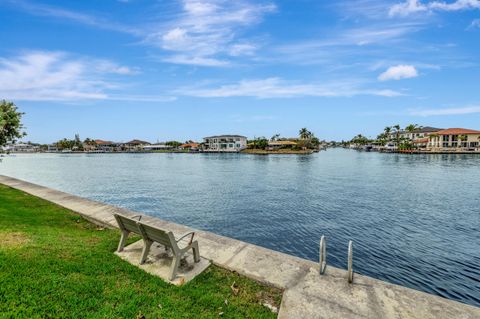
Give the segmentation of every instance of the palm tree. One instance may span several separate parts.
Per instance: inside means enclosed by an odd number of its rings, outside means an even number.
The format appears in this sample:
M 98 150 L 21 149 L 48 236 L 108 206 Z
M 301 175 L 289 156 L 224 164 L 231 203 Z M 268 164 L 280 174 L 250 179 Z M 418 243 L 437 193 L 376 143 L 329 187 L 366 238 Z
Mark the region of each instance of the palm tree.
M 421 127 L 416 124 L 408 124 L 410 125 L 406 126 L 405 131 L 406 131 L 412 134 L 412 140 L 414 139 L 413 132 L 420 128 Z
M 410 139 L 412 143 L 411 144 L 412 148 L 413 146 L 413 142 L 415 138 L 414 133 L 414 132 L 421 127 L 416 124 L 408 124 L 410 125 L 406 126 L 405 131 L 406 131 L 411 134 L 411 139 Z
M 311 137 L 312 133 L 306 128 L 302 128 L 299 132 L 299 135 L 301 139 L 306 140 L 304 139 L 309 139 Z
M 400 141 L 400 125 L 398 124 L 392 127 L 395 131 L 394 130 L 396 139 L 397 146 L 398 148 Z
M 388 126 L 384 128 L 385 139 L 386 138 L 388 140 L 390 140 L 390 135 L 392 127 Z
M 276 133 L 278 134 L 276 134 L 271 137 L 271 141 L 277 141 L 279 139 L 280 135 L 281 134 Z

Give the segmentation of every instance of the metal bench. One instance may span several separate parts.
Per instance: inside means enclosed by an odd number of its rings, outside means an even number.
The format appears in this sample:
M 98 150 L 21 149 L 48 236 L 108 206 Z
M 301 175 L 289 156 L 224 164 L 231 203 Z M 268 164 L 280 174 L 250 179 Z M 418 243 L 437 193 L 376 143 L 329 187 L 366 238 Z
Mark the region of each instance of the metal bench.
M 173 280 L 175 278 L 181 259 L 186 252 L 191 249 L 193 250 L 194 260 L 196 263 L 200 261 L 199 247 L 197 241 L 193 241 L 195 232 L 188 232 L 176 239 L 173 233 L 141 222 L 141 216 L 137 215 L 132 217 L 128 217 L 117 214 L 113 214 L 122 232 L 120 242 L 117 251 L 121 252 L 130 233 L 134 233 L 142 236 L 144 243 L 140 264 L 144 264 L 146 260 L 151 247 L 154 242 L 161 244 L 167 249 L 171 249 L 173 254 L 173 259 L 171 269 L 170 268 L 169 280 Z M 179 243 L 188 236 L 190 236 L 188 243 L 182 242 L 180 248 Z
M 123 251 L 125 244 L 126 240 L 131 232 L 139 235 L 141 235 L 141 233 L 138 227 L 137 222 L 141 220 L 142 216 L 140 215 L 136 215 L 131 217 L 127 217 L 123 215 L 118 214 L 114 214 L 114 216 L 117 222 L 122 233 L 119 244 L 117 250 L 119 252 Z
M 178 239 L 176 239 L 171 231 L 166 231 L 141 222 L 138 222 L 137 224 L 144 241 L 144 246 L 140 263 L 143 264 L 147 258 L 151 245 L 155 242 L 159 243 L 172 250 L 173 254 L 173 259 L 171 269 L 170 268 L 169 281 L 174 279 L 182 257 L 188 250 L 192 249 L 195 263 L 199 262 L 200 258 L 198 242 L 193 240 L 195 232 L 188 232 L 184 234 Z M 190 235 L 189 241 L 181 247 L 177 244 L 185 238 Z

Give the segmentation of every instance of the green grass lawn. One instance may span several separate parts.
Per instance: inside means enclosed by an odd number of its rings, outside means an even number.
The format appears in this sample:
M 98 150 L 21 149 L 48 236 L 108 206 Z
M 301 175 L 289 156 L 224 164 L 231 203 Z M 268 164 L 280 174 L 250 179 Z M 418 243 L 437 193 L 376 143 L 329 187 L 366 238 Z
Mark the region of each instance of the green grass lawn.
M 64 208 L 14 189 L 0 185 L 0 318 L 209 318 L 276 318 L 275 314 L 261 304 L 266 300 L 279 306 L 281 291 L 261 285 L 237 274 L 212 266 L 188 284 L 178 287 L 170 285 L 122 260 L 114 254 L 119 238 L 118 231 L 99 228 Z M 239 293 L 233 293 L 231 286 L 235 282 Z

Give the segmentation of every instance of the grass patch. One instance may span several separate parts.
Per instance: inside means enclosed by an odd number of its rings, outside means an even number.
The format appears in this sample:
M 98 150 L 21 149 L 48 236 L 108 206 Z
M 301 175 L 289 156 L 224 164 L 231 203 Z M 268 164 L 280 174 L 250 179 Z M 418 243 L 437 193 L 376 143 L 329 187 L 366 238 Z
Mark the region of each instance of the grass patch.
M 101 229 L 67 210 L 49 202 L 0 184 L 0 318 L 188 318 L 276 318 L 275 314 L 261 304 L 267 301 L 279 306 L 281 295 L 281 290 L 268 287 L 229 271 L 212 266 L 192 281 L 181 287 L 172 286 L 122 260 L 114 254 L 120 234 L 115 230 Z M 131 238 L 130 243 L 139 239 Z

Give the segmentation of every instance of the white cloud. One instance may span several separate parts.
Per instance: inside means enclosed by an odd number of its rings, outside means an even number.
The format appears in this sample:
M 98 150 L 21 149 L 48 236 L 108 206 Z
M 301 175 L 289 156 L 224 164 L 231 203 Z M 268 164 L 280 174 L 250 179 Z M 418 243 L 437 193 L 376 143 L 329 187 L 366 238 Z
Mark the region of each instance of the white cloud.
M 417 13 L 421 12 L 442 11 L 455 11 L 473 9 L 480 9 L 480 0 L 457 0 L 449 3 L 441 1 L 433 1 L 424 3 L 419 0 L 406 0 L 405 2 L 396 4 L 391 7 L 389 11 L 389 16 L 406 16 Z
M 240 43 L 238 44 L 234 44 L 229 47 L 229 54 L 232 56 L 253 55 L 257 49 L 257 46 L 247 43 Z
M 428 11 L 428 10 L 427 6 L 423 5 L 419 0 L 408 0 L 403 3 L 399 3 L 392 6 L 389 11 L 389 15 L 392 16 L 398 15 L 401 16 L 406 16 L 413 13 L 423 12 Z
M 12 58 L 0 58 L 0 96 L 13 100 L 50 101 L 107 100 L 117 100 L 164 101 L 172 98 L 161 96 L 145 96 L 123 95 L 117 93 L 121 87 L 111 76 L 125 75 L 135 73 L 131 68 L 118 65 L 111 61 L 105 60 L 99 60 L 83 57 L 73 57 L 63 52 L 36 51 L 25 53 Z
M 467 114 L 480 113 L 480 106 L 466 106 L 468 107 L 453 108 L 435 109 L 413 110 L 410 111 L 410 115 L 417 116 L 421 116 L 426 117 L 431 116 L 454 115 L 462 115 Z
M 165 58 L 163 58 L 162 61 L 176 64 L 191 65 L 203 66 L 220 67 L 228 66 L 230 64 L 229 61 L 216 59 L 214 58 L 202 57 L 183 55 L 176 55 Z
M 379 75 L 378 78 L 381 81 L 393 80 L 397 80 L 416 77 L 418 76 L 418 73 L 415 67 L 411 65 L 396 65 L 398 66 L 394 66 L 390 67 L 384 72 Z
M 343 97 L 359 95 L 372 95 L 390 97 L 403 95 L 399 92 L 386 89 L 369 89 L 361 88 L 354 84 L 347 82 L 341 82 L 325 84 L 310 84 L 290 82 L 274 77 L 265 79 L 243 80 L 234 84 L 225 85 L 215 88 L 185 88 L 176 92 L 183 95 L 208 98 L 213 97 L 245 97 L 268 98 L 287 98 L 312 96 L 317 97 Z
M 480 19 L 474 19 L 471 23 L 467 28 L 467 30 L 471 30 L 473 29 L 480 28 Z
M 264 15 L 275 10 L 275 6 L 271 4 L 260 4 L 246 1 L 198 0 L 182 0 L 182 13 L 176 16 L 158 31 L 150 33 L 146 38 L 146 42 L 157 46 L 173 54 L 164 58 L 165 62 L 206 66 L 224 66 L 228 56 L 252 55 L 256 49 L 255 45 L 247 43 L 239 37 L 241 31 L 261 21 Z
M 40 16 L 45 16 L 68 20 L 87 25 L 107 30 L 109 30 L 136 35 L 142 34 L 140 30 L 136 28 L 96 17 L 91 15 L 81 13 L 56 7 L 43 4 L 38 4 L 23 0 L 12 1 L 12 5 L 16 8 L 22 9 L 33 15 Z

